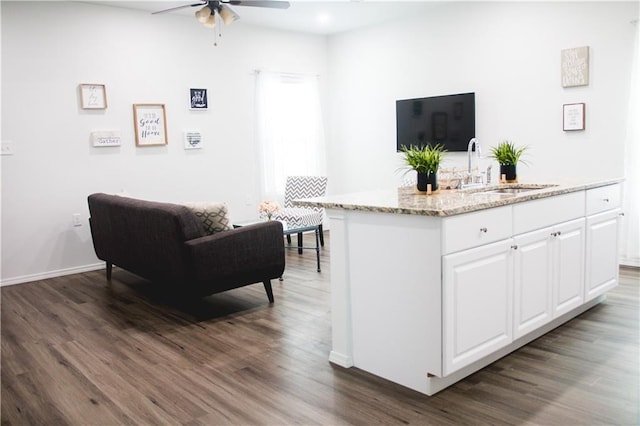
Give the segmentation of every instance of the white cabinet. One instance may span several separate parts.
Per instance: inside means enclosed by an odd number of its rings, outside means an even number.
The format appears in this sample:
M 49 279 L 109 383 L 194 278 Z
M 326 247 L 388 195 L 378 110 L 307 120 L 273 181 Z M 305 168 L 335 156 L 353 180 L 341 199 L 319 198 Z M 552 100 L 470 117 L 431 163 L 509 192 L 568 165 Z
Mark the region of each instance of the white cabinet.
M 553 316 L 552 308 L 553 286 L 553 240 L 551 235 L 554 232 L 552 226 L 544 229 L 517 236 L 513 239 L 517 248 L 514 252 L 514 338 L 518 338 L 550 321 Z
M 443 349 L 444 366 L 443 371 L 445 376 L 488 355 L 512 342 L 512 273 L 511 239 L 509 239 L 449 255 L 443 257 L 443 306 L 444 310 Z
M 618 226 L 620 215 L 620 210 L 616 209 L 588 217 L 586 227 L 586 263 L 585 300 L 590 300 L 616 286 L 618 281 Z
M 619 264 L 618 266 L 619 229 L 621 197 L 621 188 L 620 184 L 614 184 L 586 190 L 586 208 L 587 212 L 586 227 L 586 259 L 584 297 L 585 301 L 593 299 L 617 285 Z
M 578 306 L 583 302 L 584 238 L 584 218 L 571 221 L 514 237 L 514 276 L 514 338 L 518 338 Z
M 583 300 L 584 274 L 585 232 L 585 219 L 581 218 L 554 227 L 552 235 L 553 241 L 553 316 L 555 318 L 582 304 Z

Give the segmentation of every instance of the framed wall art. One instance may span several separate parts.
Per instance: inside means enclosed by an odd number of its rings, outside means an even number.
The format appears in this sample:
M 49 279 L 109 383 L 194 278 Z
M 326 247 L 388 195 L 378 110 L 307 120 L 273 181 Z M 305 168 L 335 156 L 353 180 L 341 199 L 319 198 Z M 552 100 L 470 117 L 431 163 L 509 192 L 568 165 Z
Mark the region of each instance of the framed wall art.
M 81 109 L 106 109 L 107 107 L 106 88 L 104 84 L 80 84 L 79 86 L 81 102 Z
M 204 110 L 208 109 L 208 104 L 207 89 L 190 88 L 190 109 L 195 110 Z
M 185 130 L 184 133 L 184 149 L 202 149 L 202 133 L 198 130 Z
M 136 146 L 153 146 L 164 145 L 168 144 L 167 137 L 165 104 L 134 104 L 133 106 Z
M 561 50 L 561 75 L 562 87 L 584 86 L 589 84 L 589 46 Z
M 91 137 L 92 143 L 94 147 L 112 147 L 121 145 L 121 136 L 119 131 L 95 131 L 91 133 Z
M 563 104 L 563 131 L 585 130 L 585 103 L 575 103 L 571 104 Z

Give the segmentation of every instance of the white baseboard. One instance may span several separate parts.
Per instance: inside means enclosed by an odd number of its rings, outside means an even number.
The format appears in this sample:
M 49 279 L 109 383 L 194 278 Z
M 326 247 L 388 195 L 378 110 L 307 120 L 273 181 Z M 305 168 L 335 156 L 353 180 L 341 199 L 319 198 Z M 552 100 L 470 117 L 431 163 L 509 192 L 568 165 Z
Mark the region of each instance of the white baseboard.
M 41 273 L 0 280 L 0 287 L 18 284 L 52 278 L 97 270 L 105 268 L 105 263 L 103 262 L 63 269 Z
M 334 364 L 338 365 L 345 368 L 349 368 L 353 366 L 354 365 L 353 360 L 351 357 L 338 352 L 332 350 L 330 353 L 329 361 Z

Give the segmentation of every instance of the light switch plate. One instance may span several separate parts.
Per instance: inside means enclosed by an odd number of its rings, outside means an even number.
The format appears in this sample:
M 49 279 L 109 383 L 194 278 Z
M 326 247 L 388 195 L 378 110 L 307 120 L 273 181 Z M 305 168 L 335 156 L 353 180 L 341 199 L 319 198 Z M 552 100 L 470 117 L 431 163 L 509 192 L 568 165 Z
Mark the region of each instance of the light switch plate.
M 14 142 L 8 141 L 2 141 L 1 143 L 0 154 L 3 155 L 14 155 L 15 148 L 14 146 Z

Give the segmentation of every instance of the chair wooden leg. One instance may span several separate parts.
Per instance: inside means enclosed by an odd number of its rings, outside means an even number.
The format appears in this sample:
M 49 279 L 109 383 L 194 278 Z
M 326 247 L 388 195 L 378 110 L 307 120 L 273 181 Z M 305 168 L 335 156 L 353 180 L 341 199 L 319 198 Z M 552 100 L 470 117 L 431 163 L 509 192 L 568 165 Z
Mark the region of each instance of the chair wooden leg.
M 320 246 L 324 247 L 324 239 L 323 230 L 323 226 L 321 223 L 318 228 L 319 232 Z
M 301 254 L 302 254 L 303 250 L 303 235 L 302 233 L 298 233 L 297 235 L 297 239 L 298 253 Z
M 274 299 L 271 282 L 270 280 L 265 280 L 264 282 L 263 280 L 264 287 L 268 297 L 270 303 L 274 303 Z
M 287 242 L 290 246 L 291 242 L 291 235 L 289 234 L 286 235 Z
M 106 262 L 106 276 L 107 280 L 111 281 L 112 271 L 112 263 L 108 262 Z

